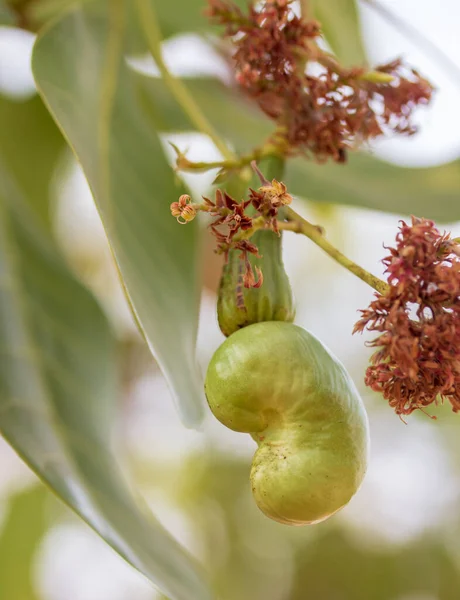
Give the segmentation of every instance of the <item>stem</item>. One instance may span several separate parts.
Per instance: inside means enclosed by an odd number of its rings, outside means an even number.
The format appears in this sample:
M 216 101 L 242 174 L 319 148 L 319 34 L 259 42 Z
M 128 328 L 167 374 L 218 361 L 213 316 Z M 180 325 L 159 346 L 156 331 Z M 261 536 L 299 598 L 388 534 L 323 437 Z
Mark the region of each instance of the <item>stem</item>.
M 378 84 L 386 84 L 390 83 L 395 80 L 394 76 L 390 74 L 378 71 L 368 71 L 363 73 L 357 77 L 360 80 Z
M 146 37 L 150 52 L 166 84 L 178 103 L 199 131 L 206 134 L 210 137 L 225 159 L 232 160 L 235 158 L 231 151 L 219 136 L 201 110 L 181 80 L 173 76 L 166 65 L 163 58 L 161 47 L 162 37 L 153 6 L 150 0 L 136 0 L 137 4 L 137 10 L 140 24 Z
M 345 256 L 324 238 L 321 228 L 313 225 L 303 218 L 289 207 L 285 207 L 285 217 L 288 222 L 279 222 L 278 226 L 280 230 L 286 230 L 305 235 L 318 246 L 324 250 L 328 255 L 351 272 L 376 290 L 380 294 L 384 295 L 389 291 L 389 286 L 383 281 L 370 273 Z
M 340 76 L 346 79 L 350 78 L 350 70 L 341 66 L 339 62 L 330 54 L 318 49 L 318 55 L 315 57 L 318 62 L 327 68 L 336 72 Z M 383 72 L 370 70 L 372 71 L 366 71 L 354 77 L 357 79 L 373 83 L 384 84 L 390 83 L 395 80 L 395 76 Z
M 249 154 L 227 160 L 207 162 L 203 161 L 194 162 L 187 159 L 186 156 L 179 152 L 176 146 L 172 145 L 177 154 L 176 165 L 179 170 L 187 172 L 201 172 L 219 168 L 227 171 L 241 169 L 249 165 L 254 161 L 259 161 L 265 158 L 277 155 L 278 151 L 278 146 L 267 142 L 265 145 L 255 149 Z
M 252 223 L 253 223 L 251 228 L 243 231 L 238 232 L 231 240 L 236 242 L 244 240 L 250 239 L 257 230 L 264 229 L 267 225 L 266 217 L 260 216 L 254 219 Z
M 204 212 L 208 213 L 213 211 L 212 207 L 211 207 L 205 203 L 191 203 L 187 205 L 189 206 L 200 212 Z M 229 215 L 233 212 L 232 211 L 226 208 L 221 208 L 219 211 L 219 215 L 223 217 Z

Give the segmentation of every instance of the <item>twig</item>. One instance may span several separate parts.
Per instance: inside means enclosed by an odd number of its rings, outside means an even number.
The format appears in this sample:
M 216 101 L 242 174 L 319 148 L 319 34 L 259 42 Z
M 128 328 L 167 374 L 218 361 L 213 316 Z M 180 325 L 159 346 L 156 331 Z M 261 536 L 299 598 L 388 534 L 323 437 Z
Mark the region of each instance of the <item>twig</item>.
M 313 225 L 303 218 L 290 207 L 285 207 L 285 214 L 286 222 L 279 222 L 278 226 L 280 230 L 286 230 L 305 235 L 307 237 L 326 252 L 333 259 L 373 288 L 379 293 L 384 295 L 388 292 L 389 288 L 388 284 L 370 273 L 355 263 L 344 255 L 325 239 L 324 233 L 320 227 Z
M 243 155 L 227 160 L 207 162 L 205 161 L 191 161 L 187 158 L 186 154 L 181 152 L 179 148 L 174 144 L 170 143 L 176 153 L 176 168 L 181 171 L 188 172 L 203 172 L 218 168 L 225 171 L 240 170 L 255 161 L 259 161 L 265 158 L 277 155 L 279 152 L 279 147 L 271 142 L 267 142 L 262 146 L 255 149 L 249 154 Z

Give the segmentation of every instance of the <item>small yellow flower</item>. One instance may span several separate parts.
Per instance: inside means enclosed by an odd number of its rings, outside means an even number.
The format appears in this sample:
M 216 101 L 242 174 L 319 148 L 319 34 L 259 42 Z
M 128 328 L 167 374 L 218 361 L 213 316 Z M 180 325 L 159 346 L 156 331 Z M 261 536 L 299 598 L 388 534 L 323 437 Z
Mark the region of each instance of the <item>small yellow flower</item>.
M 177 220 L 181 224 L 186 224 L 194 219 L 197 213 L 195 206 L 191 203 L 191 199 L 189 195 L 185 194 L 180 196 L 179 201 L 173 202 L 170 206 L 171 213 Z

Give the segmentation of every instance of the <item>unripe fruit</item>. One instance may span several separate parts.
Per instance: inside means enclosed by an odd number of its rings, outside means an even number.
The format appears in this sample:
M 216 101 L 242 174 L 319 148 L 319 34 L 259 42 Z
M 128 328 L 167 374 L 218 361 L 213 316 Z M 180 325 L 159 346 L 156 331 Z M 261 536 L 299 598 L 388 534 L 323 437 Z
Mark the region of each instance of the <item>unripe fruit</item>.
M 219 325 L 222 332 L 227 336 L 242 328 L 257 322 L 268 321 L 293 321 L 295 314 L 292 292 L 282 259 L 282 238 L 275 233 L 267 230 L 255 232 L 250 241 L 257 246 L 260 257 L 250 255 L 249 259 L 253 269 L 257 267 L 263 274 L 263 285 L 259 288 L 244 288 L 242 276 L 244 265 L 240 258 L 240 250 L 230 250 L 228 260 L 224 267 L 220 284 L 217 307 Z
M 219 421 L 234 431 L 250 433 L 259 446 L 255 454 L 250 475 L 253 494 L 257 505 L 269 517 L 284 524 L 299 525 L 317 523 L 329 517 L 346 505 L 359 488 L 365 474 L 368 457 L 368 424 L 366 412 L 354 384 L 343 366 L 312 334 L 293 324 L 282 322 L 264 322 L 248 326 L 231 335 L 215 353 L 208 368 L 205 386 L 206 394 L 210 408 Z

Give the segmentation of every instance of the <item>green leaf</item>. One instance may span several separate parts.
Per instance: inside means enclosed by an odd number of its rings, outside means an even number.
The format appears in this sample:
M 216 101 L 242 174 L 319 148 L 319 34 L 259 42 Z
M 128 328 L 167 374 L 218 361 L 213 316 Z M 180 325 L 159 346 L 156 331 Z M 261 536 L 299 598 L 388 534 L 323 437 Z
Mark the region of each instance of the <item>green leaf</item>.
M 438 167 L 422 168 L 408 168 L 396 166 L 363 152 L 349 153 L 349 162 L 343 165 L 330 162 L 323 164 L 301 158 L 287 160 L 285 180 L 291 193 L 318 202 L 347 205 L 407 215 L 413 214 L 442 222 L 460 220 L 460 159 Z M 234 144 L 239 151 L 247 152 L 264 141 L 272 129 L 270 122 L 235 91 L 212 79 L 186 79 L 186 84 L 216 129 Z M 169 132 L 191 127 L 160 80 L 136 74 L 137 90 L 150 117 L 159 129 Z
M 45 234 L 5 168 L 0 166 L 0 432 L 37 474 L 77 513 L 132 565 L 156 583 L 174 599 L 211 598 L 193 561 L 149 513 L 136 503 L 117 465 L 116 457 L 111 450 L 110 434 L 117 391 L 114 341 L 105 317 L 94 299 L 68 272 L 56 249 Z
M 189 78 L 182 80 L 195 100 L 202 109 L 215 128 L 241 152 L 246 152 L 256 145 L 260 145 L 274 129 L 274 125 L 263 115 L 256 105 L 249 102 L 240 94 L 235 89 L 229 88 L 216 80 L 208 78 Z M 153 126 L 162 132 L 174 132 L 195 129 L 188 118 L 182 111 L 161 79 L 145 76 L 137 72 L 133 72 L 133 76 L 139 101 Z
M 341 62 L 347 66 L 354 65 L 363 65 L 366 61 L 366 57 L 362 38 L 361 29 L 357 7 L 355 0 L 312 0 L 312 8 L 314 17 L 320 22 L 322 30 L 328 43 Z
M 187 32 L 202 32 L 210 29 L 209 19 L 205 16 L 204 11 L 208 5 L 207 0 L 177 0 L 174 2 L 169 2 L 162 0 L 151 0 L 157 13 L 162 33 L 165 38 L 169 37 L 176 34 Z
M 320 202 L 333 203 L 372 209 L 399 214 L 414 215 L 442 222 L 454 221 L 460 219 L 460 160 L 436 167 L 424 168 L 406 168 L 396 166 L 363 153 L 349 154 L 349 161 L 345 165 L 330 163 L 319 165 L 300 159 L 289 161 L 287 167 L 287 183 L 294 194 Z
M 72 11 L 39 38 L 34 49 L 33 69 L 40 92 L 73 149 L 86 175 L 131 302 L 151 348 L 169 382 L 186 425 L 195 426 L 202 417 L 204 396 L 194 357 L 199 301 L 199 279 L 197 275 L 198 231 L 195 222 L 181 228 L 171 216 L 169 207 L 183 192 L 165 158 L 158 136 L 145 116 L 134 93 L 132 74 L 124 62 L 122 28 L 123 21 L 122 2 L 116 0 L 110 3 L 110 23 L 105 10 L 107 2 Z
M 179 34 L 191 32 L 202 34 L 214 31 L 218 36 L 223 29 L 212 25 L 205 13 L 208 4 L 208 0 L 176 0 L 169 2 L 162 0 L 150 0 L 156 11 L 163 37 L 167 38 Z M 75 5 L 75 0 L 42 0 L 36 1 L 10 0 L 11 4 L 18 3 L 24 23 L 22 24 L 32 31 L 38 31 L 48 23 L 54 21 Z M 147 46 L 144 42 L 141 29 L 139 25 L 134 2 L 128 2 L 127 7 L 127 24 L 129 31 L 129 51 L 138 53 L 147 51 Z M 18 20 L 13 10 L 5 4 L 5 0 L 0 0 L 0 25 L 16 25 Z M 245 10 L 248 4 L 247 0 L 231 0 L 238 5 Z M 80 0 L 80 3 L 96 3 L 98 0 Z
M 222 27 L 212 25 L 209 18 L 205 15 L 205 10 L 208 6 L 208 0 L 175 0 L 171 2 L 160 0 L 149 0 L 153 6 L 157 16 L 162 38 L 166 39 L 180 34 L 193 33 L 203 35 L 213 33 L 218 36 L 222 33 Z M 128 29 L 127 50 L 133 54 L 148 54 L 148 46 L 145 41 L 142 29 L 140 26 L 136 3 L 133 1 L 128 4 Z M 243 9 L 247 9 L 248 4 L 247 0 L 232 0 Z
M 0 95 L 0 150 L 6 167 L 13 177 L 33 209 L 46 225 L 50 227 L 49 186 L 57 161 L 65 146 L 65 141 L 39 96 L 35 95 L 24 101 L 13 100 Z
M 161 0 L 151 0 L 158 18 L 162 35 L 166 38 L 179 34 L 191 32 L 198 33 L 205 33 L 213 31 L 217 34 L 221 34 L 222 28 L 213 26 L 205 13 L 205 11 L 209 5 L 208 0 L 176 0 L 172 2 Z M 134 1 L 131 4 L 130 16 L 132 21 L 132 28 L 129 34 L 141 37 L 140 28 L 136 24 L 138 20 L 135 14 L 136 9 Z M 247 0 L 232 0 L 232 2 L 238 5 L 243 9 L 247 9 L 248 4 Z
M 40 485 L 12 496 L 7 506 L 7 519 L 0 535 L 0 598 L 19 600 L 38 600 L 33 581 L 33 570 L 35 554 L 44 535 L 48 528 L 48 520 L 46 516 L 45 506 L 49 494 L 44 486 Z
M 15 25 L 16 20 L 13 12 L 3 0 L 0 3 L 0 25 L 4 26 L 5 25 L 9 26 L 11 25 Z
M 460 581 L 460 574 L 454 553 L 450 551 L 442 537 L 419 535 L 415 541 L 401 545 L 379 545 L 371 550 L 351 541 L 345 530 L 331 528 L 316 543 L 313 551 L 301 551 L 297 553 L 297 570 L 291 590 L 291 600 L 301 600 L 311 595 L 317 598 L 332 598 L 338 589 L 344 598 L 353 598 L 353 600 L 392 600 L 396 598 L 425 598 L 433 597 L 444 600 L 453 600 L 457 597 Z M 323 576 L 327 570 L 328 577 Z M 359 579 L 359 587 L 355 584 Z
M 221 32 L 222 28 L 211 25 L 210 21 L 205 12 L 209 5 L 208 0 L 177 0 L 174 2 L 167 2 L 163 0 L 153 0 L 161 26 L 162 32 L 165 37 L 184 32 L 204 32 L 213 30 L 217 33 Z M 237 5 L 244 10 L 247 10 L 248 4 L 248 0 L 232 0 L 232 3 Z

